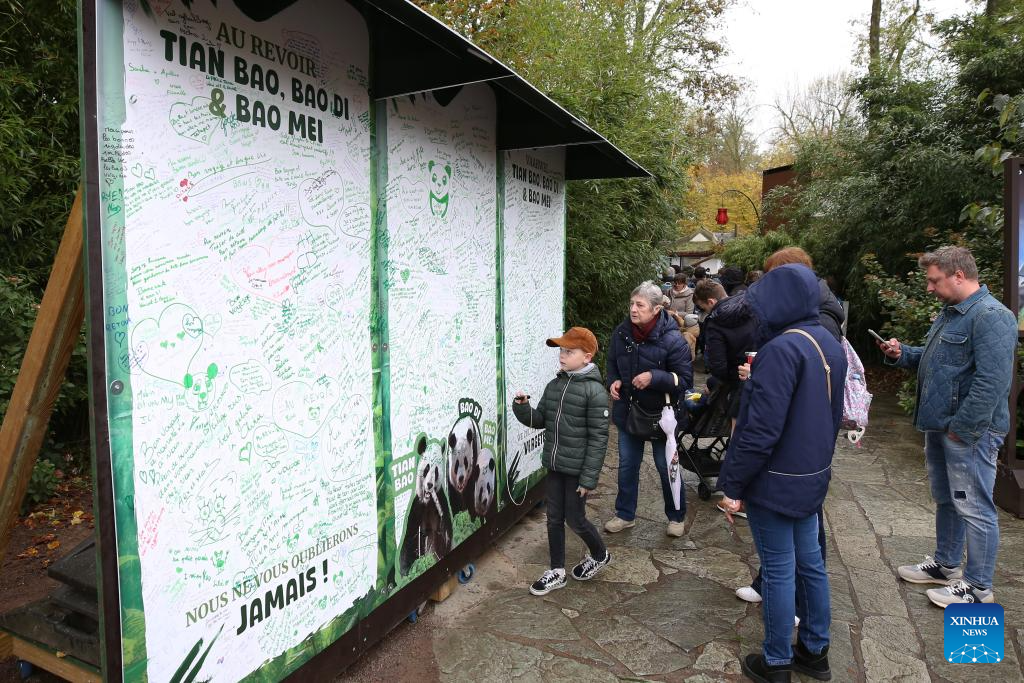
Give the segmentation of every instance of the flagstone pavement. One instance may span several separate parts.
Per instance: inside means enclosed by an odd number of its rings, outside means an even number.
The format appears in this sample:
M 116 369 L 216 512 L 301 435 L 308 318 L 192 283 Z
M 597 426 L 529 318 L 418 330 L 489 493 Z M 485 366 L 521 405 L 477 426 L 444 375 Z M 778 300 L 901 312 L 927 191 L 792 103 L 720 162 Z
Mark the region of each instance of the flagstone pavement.
M 656 472 L 648 449 L 642 473 L 637 526 L 615 535 L 604 534 L 614 561 L 591 582 L 575 582 L 542 598 L 530 595 L 527 588 L 547 566 L 546 524 L 542 508 L 530 512 L 476 563 L 476 577 L 413 624 L 403 624 L 341 678 L 369 680 L 395 676 L 379 657 L 417 652 L 418 680 L 465 681 L 677 681 L 691 683 L 746 680 L 739 672 L 738 656 L 759 650 L 763 635 L 760 608 L 735 598 L 734 588 L 748 583 L 759 565 L 746 521 L 740 520 L 731 528 L 712 500 L 700 501 L 690 480 L 685 537 L 667 538 Z M 897 565 L 917 562 L 934 551 L 933 510 L 923 458 L 923 440 L 891 397 L 878 396 L 873 404 L 870 428 L 858 449 L 841 437 L 834 458 L 834 476 L 825 507 L 833 619 L 830 657 L 834 681 L 1022 681 L 1024 629 L 1024 522 L 1000 511 L 1001 542 L 995 584 L 996 599 L 1005 609 L 1006 656 L 1000 664 L 948 664 L 943 659 L 943 615 L 924 595 L 925 588 L 896 580 Z M 588 504 L 588 515 L 598 526 L 613 514 L 617 460 L 614 432 L 601 481 Z M 583 556 L 585 547 L 567 530 L 567 563 Z

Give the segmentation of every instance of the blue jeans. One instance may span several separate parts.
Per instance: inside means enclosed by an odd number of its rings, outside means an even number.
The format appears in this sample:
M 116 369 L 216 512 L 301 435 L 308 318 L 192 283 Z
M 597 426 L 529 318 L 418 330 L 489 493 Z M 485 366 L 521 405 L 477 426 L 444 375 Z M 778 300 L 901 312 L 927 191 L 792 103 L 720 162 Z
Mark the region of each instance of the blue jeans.
M 643 456 L 645 441 L 619 428 L 618 446 L 619 454 L 618 477 L 618 492 L 615 506 L 617 518 L 631 522 L 635 517 L 638 496 L 639 480 L 639 471 Z M 651 441 L 655 463 L 661 482 L 665 514 L 669 521 L 678 522 L 684 520 L 686 508 L 685 486 L 681 492 L 679 510 L 675 509 L 665 457 L 666 441 Z M 677 476 L 682 476 L 681 469 Z
M 925 433 L 925 451 L 932 496 L 936 504 L 936 547 L 934 558 L 938 563 L 948 567 L 960 566 L 966 541 L 967 561 L 963 577 L 966 582 L 988 591 L 992 586 L 999 541 L 998 515 L 993 498 L 997 455 L 1005 435 L 986 431 L 974 446 L 961 442 L 955 442 L 943 432 L 929 431 Z
M 816 513 L 800 519 L 785 516 L 745 500 L 750 529 L 760 558 L 763 578 L 763 616 L 765 636 L 763 646 L 764 658 L 769 665 L 784 665 L 792 662 L 792 633 L 794 616 L 800 616 L 799 639 L 811 653 L 820 653 L 830 642 L 830 627 L 831 617 L 829 584 L 818 536 L 820 518 Z
M 824 518 L 822 508 L 817 513 L 819 523 L 818 534 L 818 540 L 820 545 L 823 561 L 824 563 L 827 559 L 826 554 L 826 537 L 823 519 Z M 763 579 L 761 570 L 759 566 L 757 574 L 750 585 L 759 595 L 762 594 Z M 800 601 L 800 597 L 798 593 L 797 598 L 798 605 Z

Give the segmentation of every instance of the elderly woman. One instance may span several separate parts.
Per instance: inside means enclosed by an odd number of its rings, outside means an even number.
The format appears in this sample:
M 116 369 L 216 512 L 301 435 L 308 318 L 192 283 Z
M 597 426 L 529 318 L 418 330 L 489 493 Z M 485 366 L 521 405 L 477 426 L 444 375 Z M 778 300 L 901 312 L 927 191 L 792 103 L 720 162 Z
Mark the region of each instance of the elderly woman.
M 613 419 L 618 429 L 619 467 L 615 516 L 604 525 L 607 532 L 615 533 L 634 526 L 639 484 L 639 472 L 645 442 L 650 441 L 661 482 L 665 513 L 668 520 L 667 535 L 681 537 L 684 529 L 685 496 L 678 510 L 674 506 L 665 454 L 665 436 L 650 429 L 650 416 L 659 416 L 667 402 L 674 404 L 682 391 L 692 385 L 692 369 L 689 349 L 676 323 L 664 310 L 662 290 L 654 283 L 649 281 L 641 284 L 631 294 L 629 316 L 613 332 L 609 348 L 607 367 L 609 390 L 613 399 Z

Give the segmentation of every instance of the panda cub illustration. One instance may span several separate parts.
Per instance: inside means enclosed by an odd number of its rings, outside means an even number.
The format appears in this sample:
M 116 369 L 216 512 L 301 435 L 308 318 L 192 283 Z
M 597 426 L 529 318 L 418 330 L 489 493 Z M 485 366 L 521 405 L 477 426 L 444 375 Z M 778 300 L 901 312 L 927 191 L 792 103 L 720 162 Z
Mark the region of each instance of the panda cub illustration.
M 475 472 L 474 497 L 474 504 L 470 512 L 471 518 L 484 517 L 494 510 L 495 505 L 496 465 L 494 455 L 490 449 L 481 449 Z
M 456 422 L 447 439 L 448 489 L 453 516 L 465 509 L 474 520 L 485 516 L 495 507 L 496 463 L 492 450 L 481 448 L 481 438 L 476 421 L 469 417 L 463 417 Z
M 403 576 L 407 574 L 411 566 L 418 558 L 433 553 L 439 560 L 450 551 L 452 540 L 452 520 L 439 466 L 430 462 L 422 462 L 418 467 L 415 495 L 411 503 L 406 524 L 405 534 L 400 553 L 400 569 Z M 416 448 L 418 455 L 422 456 L 426 450 L 426 439 L 421 436 Z
M 448 436 L 446 447 L 448 490 L 453 516 L 464 510 L 472 510 L 475 493 L 475 473 L 481 446 L 480 434 L 475 420 L 467 416 L 459 419 L 452 428 Z

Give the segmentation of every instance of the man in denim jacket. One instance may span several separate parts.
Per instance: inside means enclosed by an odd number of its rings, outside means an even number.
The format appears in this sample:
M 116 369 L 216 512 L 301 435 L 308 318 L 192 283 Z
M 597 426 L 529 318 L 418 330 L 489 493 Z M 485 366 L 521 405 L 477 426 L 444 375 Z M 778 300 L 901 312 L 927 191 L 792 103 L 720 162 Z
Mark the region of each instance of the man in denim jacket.
M 993 498 L 997 454 L 1009 428 L 1008 396 L 1014 367 L 1017 327 L 1014 315 L 979 284 L 976 262 L 967 248 L 947 246 L 921 256 L 919 266 L 926 270 L 927 289 L 945 304 L 930 329 L 923 347 L 908 346 L 895 339 L 880 345 L 887 358 L 885 363 L 918 370 L 914 423 L 918 430 L 925 432 L 925 451 L 932 495 L 936 503 L 936 553 L 919 564 L 898 567 L 899 576 L 908 582 L 944 585 L 926 592 L 931 602 L 942 607 L 955 603 L 994 602 L 992 584 L 999 539 L 997 512 Z M 966 539 L 968 557 L 964 572 L 959 569 Z

